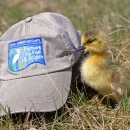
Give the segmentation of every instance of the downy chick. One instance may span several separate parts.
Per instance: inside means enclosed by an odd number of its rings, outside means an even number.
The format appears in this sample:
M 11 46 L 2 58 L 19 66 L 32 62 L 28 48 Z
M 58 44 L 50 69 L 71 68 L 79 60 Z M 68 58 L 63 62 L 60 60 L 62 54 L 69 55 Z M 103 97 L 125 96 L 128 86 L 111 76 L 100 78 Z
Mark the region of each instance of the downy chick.
M 88 31 L 83 34 L 81 40 L 82 45 L 83 43 L 83 47 L 80 46 L 79 50 L 85 49 L 85 51 L 89 52 L 89 55 L 83 61 L 80 68 L 81 76 L 82 81 L 84 82 L 92 88 L 94 89 L 100 94 L 104 96 L 106 95 L 110 98 L 115 100 L 118 102 L 122 99 L 122 95 L 126 92 L 127 78 L 127 74 L 124 68 L 116 64 L 111 62 L 108 57 L 107 50 L 107 42 L 106 37 L 103 32 L 100 31 L 95 29 L 95 30 Z

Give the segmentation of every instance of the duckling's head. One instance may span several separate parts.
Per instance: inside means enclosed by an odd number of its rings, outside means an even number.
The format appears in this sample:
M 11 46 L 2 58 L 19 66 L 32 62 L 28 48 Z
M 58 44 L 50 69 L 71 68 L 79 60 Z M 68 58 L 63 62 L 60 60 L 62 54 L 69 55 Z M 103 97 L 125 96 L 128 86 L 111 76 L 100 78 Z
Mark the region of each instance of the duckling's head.
M 89 52 L 90 53 L 105 53 L 106 51 L 107 46 L 106 43 L 106 38 L 103 32 L 96 29 L 92 30 L 91 30 L 84 33 L 81 38 L 81 42 L 84 46 L 85 47 L 85 51 Z

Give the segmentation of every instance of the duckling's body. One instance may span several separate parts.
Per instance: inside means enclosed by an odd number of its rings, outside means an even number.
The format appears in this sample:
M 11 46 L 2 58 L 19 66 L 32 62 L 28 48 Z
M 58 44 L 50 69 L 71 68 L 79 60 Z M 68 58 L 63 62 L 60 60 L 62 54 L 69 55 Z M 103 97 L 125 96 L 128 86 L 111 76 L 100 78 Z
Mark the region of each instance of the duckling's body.
M 82 37 L 81 41 L 84 46 L 85 46 L 86 50 L 87 51 L 89 52 L 89 56 L 83 60 L 83 61 L 80 68 L 81 74 L 81 78 L 83 82 L 84 82 L 104 96 L 107 95 L 111 98 L 117 101 L 117 102 L 121 100 L 122 98 L 122 94 L 125 92 L 126 88 L 125 84 L 127 80 L 127 76 L 125 71 L 122 67 L 111 62 L 110 61 L 107 56 L 106 49 L 106 41 L 105 37 L 103 33 L 97 30 L 93 30 L 85 33 Z

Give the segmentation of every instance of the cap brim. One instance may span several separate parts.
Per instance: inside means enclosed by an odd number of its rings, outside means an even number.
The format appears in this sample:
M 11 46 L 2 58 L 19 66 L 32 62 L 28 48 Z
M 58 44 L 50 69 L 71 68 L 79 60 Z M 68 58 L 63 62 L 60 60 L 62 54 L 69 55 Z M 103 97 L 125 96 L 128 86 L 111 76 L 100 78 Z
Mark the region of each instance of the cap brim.
M 68 69 L 53 73 L 50 73 L 45 75 L 41 75 L 30 77 L 15 79 L 16 80 L 1 81 L 1 90 L 3 93 L 4 94 L 0 95 L 1 104 L 0 115 L 4 115 L 5 113 L 5 111 L 11 113 L 31 112 L 45 112 L 54 111 L 62 107 L 65 103 L 67 99 L 69 90 L 70 90 L 71 77 L 72 73 L 72 67 L 68 68 Z

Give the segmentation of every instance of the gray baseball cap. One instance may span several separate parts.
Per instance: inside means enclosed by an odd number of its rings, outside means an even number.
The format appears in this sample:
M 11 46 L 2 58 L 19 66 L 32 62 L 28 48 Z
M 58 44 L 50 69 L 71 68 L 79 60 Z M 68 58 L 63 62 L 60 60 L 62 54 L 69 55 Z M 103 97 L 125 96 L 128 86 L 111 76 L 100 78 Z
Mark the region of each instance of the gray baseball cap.
M 80 52 L 72 51 L 70 50 L 75 50 L 80 44 L 80 39 L 76 29 L 68 18 L 60 14 L 48 12 L 49 13 L 41 13 L 25 19 L 19 22 L 12 26 L 1 36 L 0 41 L 0 87 L 0 115 L 3 115 L 7 113 L 11 113 L 32 112 L 45 112 L 54 111 L 62 107 L 65 103 L 67 99 L 70 88 L 72 72 L 72 67 L 76 62 L 80 56 Z

